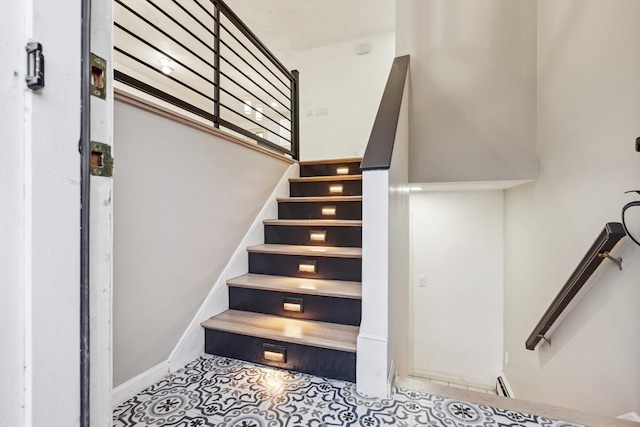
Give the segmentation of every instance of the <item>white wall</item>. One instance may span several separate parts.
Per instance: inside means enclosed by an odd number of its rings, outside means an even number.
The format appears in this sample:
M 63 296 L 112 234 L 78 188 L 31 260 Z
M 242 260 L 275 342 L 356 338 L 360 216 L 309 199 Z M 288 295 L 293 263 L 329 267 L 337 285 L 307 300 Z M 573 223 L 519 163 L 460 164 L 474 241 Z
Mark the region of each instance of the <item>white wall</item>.
M 424 192 L 412 193 L 410 199 L 411 218 L 412 336 L 413 371 L 416 375 L 487 386 L 493 385 L 502 368 L 503 330 L 503 191 L 460 191 L 456 192 Z M 419 276 L 425 276 L 426 287 L 419 287 Z
M 405 82 L 403 96 L 395 138 L 394 147 L 389 174 L 389 217 L 388 221 L 389 235 L 389 277 L 388 281 L 389 341 L 388 351 L 389 367 L 392 375 L 406 376 L 409 372 L 410 357 L 409 352 L 409 323 L 410 287 L 410 234 L 408 170 L 409 162 L 409 109 L 410 95 L 409 84 Z
M 2 102 L 0 108 L 0 171 L 0 233 L 0 386 L 2 425 L 21 426 L 77 426 L 79 417 L 79 207 L 79 161 L 78 146 L 80 110 L 80 3 L 63 1 L 11 1 L 2 3 L 0 18 L 0 91 Z M 25 42 L 30 39 L 42 42 L 46 59 L 46 87 L 38 92 L 29 91 L 25 84 Z
M 356 380 L 358 391 L 362 394 L 388 398 L 396 372 L 405 376 L 408 371 L 406 354 L 408 337 L 408 273 L 409 267 L 408 166 L 408 111 L 409 95 L 408 86 L 405 82 L 403 97 L 395 139 L 390 169 L 363 171 L 363 201 L 362 318 L 357 343 L 357 367 Z
M 536 2 L 531 0 L 513 1 L 491 0 L 405 0 L 397 2 L 396 24 L 397 40 L 396 45 L 397 55 L 411 54 L 412 96 L 410 119 L 410 182 L 441 182 L 515 180 L 536 178 Z
M 301 130 L 300 137 L 301 160 L 362 156 L 366 147 L 388 75 L 395 53 L 394 49 L 395 33 L 386 33 L 304 51 L 297 52 L 291 66 L 300 71 L 300 124 Z M 356 55 L 356 46 L 363 43 L 369 43 L 372 49 L 368 54 Z
M 633 141 L 640 132 L 640 1 L 586 1 L 538 2 L 538 143 L 540 174 L 537 182 L 505 191 L 505 350 L 510 354 L 506 373 L 518 397 L 610 415 L 640 410 L 640 248 L 629 243 L 620 253 L 624 260 L 623 272 L 607 262 L 601 277 L 551 336 L 552 346 L 540 345 L 536 351 L 526 351 L 524 341 L 607 221 L 619 221 L 621 206 L 635 197 L 622 192 L 640 188 L 640 154 L 633 151 Z M 629 222 L 635 234 L 640 233 L 640 217 L 636 216 Z
M 289 164 L 280 160 L 118 101 L 115 110 L 115 139 L 118 146 L 117 172 L 115 176 L 114 207 L 115 211 L 114 288 L 114 386 L 118 385 L 166 360 L 230 258 Z

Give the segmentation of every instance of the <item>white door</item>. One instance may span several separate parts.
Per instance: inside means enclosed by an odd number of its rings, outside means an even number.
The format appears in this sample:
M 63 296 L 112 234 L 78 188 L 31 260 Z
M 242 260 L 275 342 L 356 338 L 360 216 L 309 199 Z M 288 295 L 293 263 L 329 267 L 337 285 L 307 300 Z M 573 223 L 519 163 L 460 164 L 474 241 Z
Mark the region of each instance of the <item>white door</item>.
M 0 410 L 3 426 L 79 426 L 80 366 L 79 266 L 80 254 L 80 159 L 78 151 L 80 125 L 81 3 L 58 0 L 5 0 L 0 3 L 0 176 L 0 394 Z M 111 260 L 111 181 L 107 178 L 92 178 L 91 305 L 92 314 L 91 325 L 91 392 L 92 426 L 110 426 L 111 360 L 110 342 Z M 92 51 L 109 60 L 111 33 L 111 1 L 94 1 Z M 34 92 L 26 87 L 26 44 L 29 40 L 41 43 L 45 60 L 45 87 Z M 112 96 L 105 99 L 92 99 L 92 139 L 111 144 Z

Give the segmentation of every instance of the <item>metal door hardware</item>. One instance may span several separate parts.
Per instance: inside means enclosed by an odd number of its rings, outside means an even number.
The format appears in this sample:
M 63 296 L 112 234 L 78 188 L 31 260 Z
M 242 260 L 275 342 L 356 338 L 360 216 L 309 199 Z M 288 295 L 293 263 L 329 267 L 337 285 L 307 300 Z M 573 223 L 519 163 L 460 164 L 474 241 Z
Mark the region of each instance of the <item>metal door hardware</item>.
M 91 155 L 90 156 L 90 165 L 91 175 L 95 176 L 112 177 L 113 175 L 114 160 L 111 153 L 111 147 L 106 144 L 92 141 L 90 144 Z
M 90 62 L 91 76 L 90 83 L 91 95 L 95 96 L 102 99 L 106 98 L 107 83 L 106 79 L 107 73 L 107 65 L 106 60 L 92 53 L 90 55 Z
M 27 70 L 25 80 L 28 88 L 32 90 L 38 90 L 44 88 L 45 84 L 45 59 L 43 52 L 42 44 L 37 42 L 28 42 L 25 47 L 27 54 Z

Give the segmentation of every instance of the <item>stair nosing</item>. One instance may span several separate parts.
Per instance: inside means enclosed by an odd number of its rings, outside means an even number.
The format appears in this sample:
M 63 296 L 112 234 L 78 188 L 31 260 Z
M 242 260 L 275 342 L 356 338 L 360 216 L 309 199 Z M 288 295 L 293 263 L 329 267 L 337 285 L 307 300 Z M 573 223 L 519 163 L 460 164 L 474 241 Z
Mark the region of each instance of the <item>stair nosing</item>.
M 294 183 L 314 182 L 337 181 L 358 181 L 362 180 L 362 175 L 328 175 L 326 176 L 300 177 L 294 178 L 289 178 L 289 182 Z
M 336 227 L 340 226 L 345 227 L 362 227 L 362 220 L 339 220 L 317 219 L 268 219 L 263 221 L 263 225 L 284 226 L 304 226 L 327 227 Z
M 247 247 L 247 252 L 254 253 L 301 256 L 312 257 L 339 258 L 343 258 L 362 259 L 362 248 L 356 247 L 317 246 L 297 245 L 273 244 L 261 244 Z
M 206 329 L 222 331 L 252 337 L 313 347 L 330 349 L 352 353 L 356 353 L 356 344 L 359 327 L 334 323 L 289 318 L 273 315 L 235 310 L 228 310 L 202 322 L 201 326 Z M 328 338 L 305 336 L 298 332 L 296 336 L 288 336 L 277 331 L 269 331 L 266 325 L 280 321 L 288 323 L 301 329 L 306 325 L 317 330 L 326 327 L 325 334 Z M 253 318 L 255 323 L 259 322 L 260 326 L 239 325 L 235 327 L 227 326 L 234 324 L 233 317 L 244 317 L 249 319 Z M 353 335 L 353 339 L 345 340 L 341 342 L 336 339 L 337 332 L 342 332 L 349 335 Z M 220 325 L 226 321 L 227 325 Z
M 306 196 L 302 197 L 278 197 L 276 202 L 283 202 L 287 203 L 292 202 L 330 202 L 334 203 L 355 201 L 354 202 L 362 201 L 362 196 L 313 196 L 309 197 Z
M 362 289 L 361 282 L 347 281 L 324 279 L 311 279 L 292 277 L 247 273 L 227 280 L 227 286 L 234 287 L 274 292 L 278 292 L 302 295 L 310 295 L 322 297 L 340 298 L 358 300 L 362 300 Z M 331 283 L 342 284 L 346 288 L 355 291 L 350 293 L 336 291 L 335 288 L 331 291 L 318 286 L 317 285 Z M 308 284 L 314 286 L 302 287 L 273 284 L 279 281 L 283 283 L 299 281 L 302 284 Z M 261 279 L 265 283 L 260 283 Z

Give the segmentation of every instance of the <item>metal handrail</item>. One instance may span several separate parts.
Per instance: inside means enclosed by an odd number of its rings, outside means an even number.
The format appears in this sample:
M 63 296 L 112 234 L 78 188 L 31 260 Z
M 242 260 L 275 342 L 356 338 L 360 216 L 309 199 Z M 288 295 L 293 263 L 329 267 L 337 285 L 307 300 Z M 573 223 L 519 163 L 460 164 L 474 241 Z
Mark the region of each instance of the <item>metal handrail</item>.
M 550 344 L 550 340 L 546 335 L 561 316 L 601 263 L 606 259 L 612 261 L 622 270 L 622 259 L 611 257 L 610 252 L 626 234 L 621 223 L 606 223 L 604 228 L 578 265 L 558 294 L 554 299 L 526 341 L 526 350 L 534 350 L 539 342 L 543 340 Z
M 126 43 L 114 46 L 114 51 L 136 72 L 143 70 L 138 75 L 116 68 L 114 78 L 118 81 L 212 122 L 214 127 L 225 129 L 255 140 L 260 144 L 299 159 L 299 75 L 297 71 L 289 71 L 267 47 L 227 5 L 223 0 L 194 0 L 190 3 L 174 0 L 166 5 L 176 8 L 172 14 L 159 2 L 148 0 L 144 2 L 154 14 L 145 17 L 135 3 L 115 0 L 115 4 L 130 18 L 140 22 L 165 42 L 143 38 L 133 25 L 128 28 L 122 21 L 114 23 L 115 29 L 145 51 L 143 55 L 135 55 Z M 182 76 L 168 75 L 150 60 L 147 52 L 167 59 L 180 68 Z M 213 37 L 212 41 L 202 40 L 207 33 Z M 268 139 L 271 133 L 281 145 Z M 180 52 L 172 52 L 169 45 L 175 46 Z
M 409 55 L 405 55 L 394 59 L 374 123 L 361 165 L 361 170 L 387 170 L 390 168 L 396 132 L 398 124 L 404 89 L 408 71 L 410 59 Z

